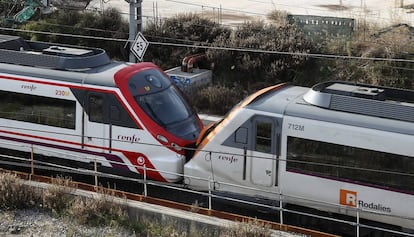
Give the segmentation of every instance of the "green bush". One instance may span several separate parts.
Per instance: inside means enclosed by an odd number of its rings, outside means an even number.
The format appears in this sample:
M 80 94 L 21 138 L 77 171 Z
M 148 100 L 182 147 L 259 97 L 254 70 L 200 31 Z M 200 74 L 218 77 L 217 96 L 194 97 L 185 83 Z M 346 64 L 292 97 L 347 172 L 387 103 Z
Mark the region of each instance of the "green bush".
M 301 65 L 307 61 L 307 57 L 290 54 L 281 54 L 277 52 L 298 53 L 309 53 L 314 52 L 314 46 L 312 42 L 306 39 L 301 31 L 294 25 L 288 24 L 278 27 L 274 25 L 261 22 L 248 22 L 243 24 L 230 35 L 221 35 L 213 42 L 213 46 L 229 48 L 228 50 L 207 49 L 207 56 L 213 65 L 215 80 L 228 84 L 235 83 L 248 90 L 250 84 L 261 83 L 265 85 L 271 85 L 287 81 L 292 81 L 297 67 Z M 248 52 L 244 49 L 252 49 Z
M 227 112 L 242 99 L 247 96 L 247 91 L 243 90 L 240 86 L 235 85 L 230 87 L 223 85 L 218 84 L 206 87 L 202 87 L 195 90 L 191 96 L 191 100 L 193 105 L 199 113 L 214 114 L 219 115 L 223 115 Z
M 42 19 L 35 21 L 31 21 L 22 26 L 23 29 L 32 31 L 49 32 L 52 34 L 35 33 L 21 34 L 27 38 L 30 36 L 32 40 L 37 41 L 54 42 L 62 44 L 79 45 L 83 46 L 103 48 L 113 58 L 124 60 L 128 60 L 129 48 L 124 48 L 125 42 L 92 38 L 87 38 L 82 36 L 89 36 L 113 39 L 128 39 L 128 33 L 129 31 L 128 22 L 123 18 L 118 10 L 113 8 L 107 8 L 102 14 L 90 12 L 68 11 L 61 9 L 49 15 L 45 15 Z M 79 35 L 83 37 L 73 37 L 69 35 Z M 57 33 L 66 34 L 61 36 Z
M 337 40 L 331 40 L 324 49 L 324 53 L 348 56 L 360 57 L 363 59 L 341 59 L 329 62 L 330 67 L 333 68 L 331 77 L 340 80 L 346 80 L 369 84 L 390 86 L 410 89 L 413 88 L 412 76 L 413 64 L 408 62 L 399 62 L 392 59 L 405 59 L 412 60 L 414 52 L 414 42 L 411 40 L 414 35 L 412 28 L 403 24 L 399 24 L 384 29 L 374 26 L 364 26 L 360 28 L 354 33 L 354 37 L 349 41 Z M 323 60 L 320 65 L 321 65 L 328 60 Z M 365 60 L 362 58 L 370 58 Z
M 189 47 L 177 46 L 175 44 L 201 46 L 210 45 L 219 34 L 229 34 L 229 30 L 210 20 L 194 14 L 181 14 L 167 19 L 166 19 L 161 22 L 151 22 L 144 28 L 144 34 L 148 40 L 162 43 L 158 44 L 150 45 L 144 58 L 145 60 L 154 62 L 162 68 L 165 69 L 169 69 L 174 67 L 181 66 L 182 59 L 186 56 L 205 52 L 205 50 L 194 47 Z M 165 45 L 163 44 L 174 44 L 172 45 Z

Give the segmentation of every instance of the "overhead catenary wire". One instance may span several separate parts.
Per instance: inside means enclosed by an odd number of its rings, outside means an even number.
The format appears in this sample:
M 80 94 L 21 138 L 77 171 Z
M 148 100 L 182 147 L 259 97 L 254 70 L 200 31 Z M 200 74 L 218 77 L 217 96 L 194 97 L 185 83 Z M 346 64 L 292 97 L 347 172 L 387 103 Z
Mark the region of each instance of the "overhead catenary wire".
M 217 46 L 205 45 L 184 44 L 176 43 L 161 42 L 149 41 L 149 43 L 153 45 L 170 46 L 180 47 L 195 48 L 207 49 L 224 50 L 242 52 L 259 53 L 274 54 L 290 56 L 297 56 L 315 58 L 339 59 L 343 59 L 347 60 L 351 59 L 355 60 L 376 61 L 393 62 L 397 62 L 414 63 L 414 60 L 398 58 L 384 58 L 372 57 L 350 56 L 341 55 L 321 54 L 312 53 L 294 52 L 286 52 L 282 51 L 266 50 L 250 48 L 238 48 Z M 69 37 L 78 38 L 99 40 L 114 41 L 128 43 L 132 43 L 132 41 L 127 39 L 104 37 L 93 36 L 79 35 L 67 33 L 58 33 L 39 31 L 34 30 L 12 29 L 13 28 L 0 27 L 0 30 L 43 34 Z
M 47 22 L 29 21 L 27 22 L 32 22 L 37 24 L 55 26 L 68 28 L 85 30 L 97 32 L 105 32 L 115 33 L 119 34 L 119 31 L 114 31 L 95 28 L 89 27 L 81 27 L 70 25 L 56 24 Z M 193 43 L 199 45 L 206 45 L 206 42 L 202 42 L 193 40 L 185 39 L 181 39 L 168 37 L 155 35 L 150 35 L 148 36 L 154 39 L 169 40 L 170 40 L 174 42 L 182 42 Z M 376 42 L 370 42 L 370 44 L 375 44 L 380 45 Z M 398 32 L 397 32 L 393 32 L 393 34 L 403 34 Z M 125 32 L 124 35 L 128 36 L 129 33 Z M 205 26 L 203 25 L 197 25 L 200 26 Z M 404 69 L 402 68 L 401 68 L 399 69 Z
M 223 8 L 219 7 L 223 10 L 226 10 L 234 12 L 242 13 L 247 14 L 252 14 L 257 15 L 266 16 L 266 14 L 252 12 L 229 8 Z M 212 6 L 208 6 L 201 4 L 191 3 L 183 1 L 171 0 L 167 0 L 165 1 L 173 2 L 190 5 L 197 6 L 202 6 L 210 8 L 219 8 L 217 7 Z M 288 5 L 286 4 L 276 4 L 272 2 L 273 3 L 269 3 L 269 4 L 285 6 L 289 6 L 295 8 L 302 8 L 312 10 L 316 10 L 316 8 L 305 7 Z M 143 15 L 144 18 L 151 19 L 151 18 L 156 19 L 168 19 L 168 17 L 151 16 L 147 16 Z M 374 17 L 376 23 L 379 19 L 380 20 L 392 21 L 393 19 L 377 17 Z M 61 9 L 66 10 L 75 10 L 70 8 L 61 7 Z M 125 15 L 129 16 L 131 14 L 123 12 L 119 13 Z M 87 7 L 86 11 L 91 11 L 91 9 Z M 7 0 L 4 2 L 12 2 L 11 0 Z M 226 26 L 227 24 L 218 23 L 222 25 Z M 364 21 L 366 20 L 367 16 L 364 16 Z M 260 3 L 264 3 L 266 2 L 262 2 Z
M 170 17 L 166 17 L 152 16 L 144 15 L 141 17 L 148 19 L 146 20 L 152 19 L 155 21 L 153 22 L 158 22 L 158 20 L 163 20 L 170 19 Z M 220 23 L 216 23 L 219 24 L 221 26 L 229 27 L 233 26 L 230 24 Z M 109 30 L 105 30 L 93 28 L 83 28 L 85 29 L 89 29 L 97 31 L 107 31 Z M 53 25 L 52 23 L 44 22 L 35 22 L 38 24 L 49 24 Z M 119 14 L 128 16 L 131 14 L 127 13 L 119 12 Z M 73 9 L 69 8 L 61 8 L 65 10 L 73 11 Z M 198 24 L 192 24 L 196 26 L 200 26 L 204 27 L 206 25 L 201 24 L 197 25 Z M 402 33 L 398 32 L 393 32 L 393 34 L 398 34 L 403 35 Z M 70 27 L 77 28 L 74 26 L 68 26 L 62 25 L 61 26 L 66 27 Z M 86 9 L 86 11 L 90 11 L 91 10 Z M 34 22 L 36 21 L 32 21 L 30 22 Z M 58 25 L 60 24 L 56 24 L 54 25 Z M 174 39 L 177 40 L 179 39 Z

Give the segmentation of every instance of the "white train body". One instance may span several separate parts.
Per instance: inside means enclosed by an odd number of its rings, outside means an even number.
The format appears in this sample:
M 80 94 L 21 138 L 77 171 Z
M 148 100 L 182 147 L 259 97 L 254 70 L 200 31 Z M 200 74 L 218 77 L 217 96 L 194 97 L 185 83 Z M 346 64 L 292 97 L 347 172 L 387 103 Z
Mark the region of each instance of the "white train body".
M 184 167 L 185 181 L 190 188 L 208 190 L 208 181 L 213 182 L 215 191 L 266 199 L 279 200 L 282 193 L 284 203 L 291 203 L 331 212 L 354 216 L 358 206 L 362 218 L 414 229 L 414 103 L 414 92 L 410 91 L 340 82 L 328 82 L 317 85 L 311 89 L 284 84 L 264 89 L 249 97 L 234 108 L 223 120 L 208 127 L 201 133 L 195 155 Z
M 163 181 L 174 182 L 181 180 L 185 158 L 185 147 L 194 144 L 202 126 L 198 116 L 192 111 L 166 74 L 152 63 L 142 63 L 134 64 L 112 61 L 102 49 L 79 48 L 35 42 L 25 41 L 17 37 L 0 35 L 0 149 L 7 151 L 33 152 L 43 157 L 52 157 L 89 163 L 95 162 L 109 168 L 119 168 L 136 173 L 143 173 L 143 166 L 149 169 L 147 173 L 149 178 Z M 162 111 L 156 111 L 156 106 L 163 106 L 162 102 L 168 104 Z

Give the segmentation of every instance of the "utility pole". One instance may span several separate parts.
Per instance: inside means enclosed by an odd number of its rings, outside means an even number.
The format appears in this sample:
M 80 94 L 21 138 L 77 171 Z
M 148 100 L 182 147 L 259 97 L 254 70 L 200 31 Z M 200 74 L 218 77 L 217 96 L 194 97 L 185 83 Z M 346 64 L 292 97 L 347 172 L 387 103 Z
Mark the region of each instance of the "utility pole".
M 129 29 L 129 44 L 132 45 L 138 32 L 142 32 L 142 0 L 129 0 L 129 8 L 130 12 Z M 130 51 L 129 61 L 135 64 L 136 60 L 136 59 L 135 55 L 131 52 Z

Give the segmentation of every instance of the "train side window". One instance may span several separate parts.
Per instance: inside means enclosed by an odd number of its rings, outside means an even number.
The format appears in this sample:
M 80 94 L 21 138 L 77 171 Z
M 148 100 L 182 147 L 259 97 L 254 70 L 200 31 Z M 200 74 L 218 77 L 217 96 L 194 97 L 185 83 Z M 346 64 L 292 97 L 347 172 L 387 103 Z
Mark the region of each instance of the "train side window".
M 120 102 L 114 94 L 106 94 L 107 103 L 110 104 L 109 109 L 109 119 L 111 124 L 117 126 L 127 127 L 132 128 L 137 128 L 136 124 L 131 117 L 128 112 Z
M 235 142 L 238 143 L 243 144 L 247 144 L 248 140 L 248 129 L 244 127 L 239 127 L 241 128 L 238 128 L 235 134 Z
M 90 94 L 89 97 L 89 120 L 93 122 L 96 122 L 103 123 L 104 119 L 103 106 L 104 105 L 103 100 L 103 96 L 95 94 Z
M 272 137 L 272 123 L 258 121 L 256 124 L 256 128 L 255 147 L 255 151 L 270 153 L 271 153 Z
M 94 122 L 114 125 L 115 126 L 119 126 L 133 128 L 137 128 L 137 126 L 126 109 L 122 105 L 114 94 L 98 93 L 94 92 L 90 92 L 88 97 L 87 104 L 87 112 L 89 116 L 89 121 Z
M 0 91 L 0 96 L 1 100 L 0 107 L 0 117 L 2 118 L 26 122 L 51 126 L 64 128 L 75 129 L 76 111 L 76 101 L 54 98 L 34 95 L 4 91 Z
M 377 186 L 410 192 L 414 192 L 414 157 L 407 156 L 343 145 L 313 140 L 294 137 L 288 137 L 287 150 L 287 170 L 310 174 L 326 178 L 333 178 L 336 180 L 351 181 L 372 186 Z

